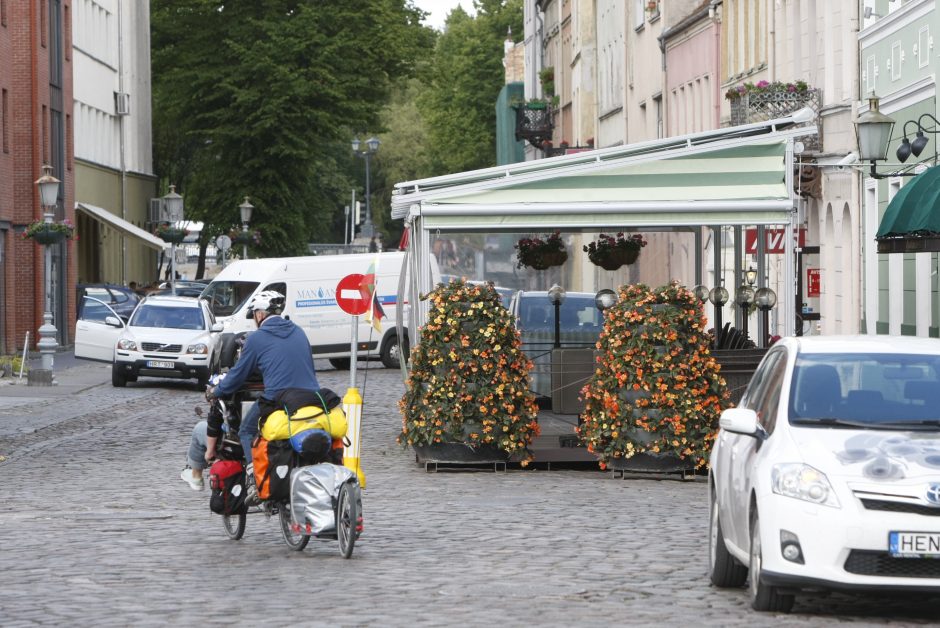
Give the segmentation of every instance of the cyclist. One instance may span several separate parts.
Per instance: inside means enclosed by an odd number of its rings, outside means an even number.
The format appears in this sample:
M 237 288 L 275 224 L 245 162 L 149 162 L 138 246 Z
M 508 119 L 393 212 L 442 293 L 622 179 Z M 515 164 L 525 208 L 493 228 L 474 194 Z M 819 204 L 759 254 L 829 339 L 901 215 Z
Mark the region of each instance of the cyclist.
M 208 400 L 218 397 L 226 397 L 235 393 L 256 369 L 260 370 L 264 385 L 264 390 L 259 400 L 255 402 L 243 418 L 239 431 L 239 439 L 244 449 L 247 465 L 246 473 L 249 478 L 253 477 L 251 445 L 258 432 L 259 419 L 279 407 L 277 403 L 279 393 L 293 389 L 316 391 L 320 389 L 308 339 L 300 327 L 280 315 L 284 308 L 285 296 L 275 291 L 262 291 L 253 297 L 247 309 L 258 327 L 257 331 L 248 335 L 238 361 L 218 385 L 207 389 L 206 396 Z M 253 484 L 249 482 L 248 501 L 257 504 L 257 493 Z

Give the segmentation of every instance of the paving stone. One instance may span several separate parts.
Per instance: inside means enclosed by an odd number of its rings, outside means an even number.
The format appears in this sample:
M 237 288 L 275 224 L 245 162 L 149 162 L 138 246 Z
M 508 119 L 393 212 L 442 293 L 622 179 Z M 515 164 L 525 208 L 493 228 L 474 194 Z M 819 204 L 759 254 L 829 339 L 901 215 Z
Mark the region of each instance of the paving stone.
M 494 625 L 607 626 L 613 625 L 796 626 L 931 624 L 940 614 L 940 599 L 835 595 L 800 597 L 791 615 L 758 615 L 749 610 L 745 591 L 712 589 L 707 581 L 707 484 L 639 478 L 615 479 L 603 471 L 525 470 L 427 473 L 394 441 L 402 423 L 396 404 L 404 389 L 399 372 L 372 365 L 360 371 L 360 389 L 364 391 L 362 460 L 369 482 L 363 497 L 365 530 L 350 561 L 342 559 L 335 541 L 313 540 L 302 553 L 284 546 L 276 519 L 251 514 L 244 539 L 234 543 L 225 536 L 220 518 L 208 511 L 208 491 L 196 492 L 179 480 L 196 406 L 206 404 L 193 384 L 142 379 L 121 389 L 111 388 L 108 368 L 84 373 L 80 382 L 65 371 L 55 394 L 22 396 L 15 402 L 0 389 L 0 472 L 4 485 L 0 514 L 0 614 L 4 626 L 67 625 L 126 626 L 207 625 L 470 626 Z M 343 395 L 350 375 L 318 361 L 321 383 Z

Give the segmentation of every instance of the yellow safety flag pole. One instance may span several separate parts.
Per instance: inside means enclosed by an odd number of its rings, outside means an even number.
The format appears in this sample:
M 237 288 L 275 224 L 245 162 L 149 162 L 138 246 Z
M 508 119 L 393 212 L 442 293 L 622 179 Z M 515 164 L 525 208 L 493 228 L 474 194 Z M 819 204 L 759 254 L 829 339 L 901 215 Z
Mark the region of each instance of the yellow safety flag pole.
M 344 447 L 343 466 L 356 473 L 361 487 L 366 488 L 366 479 L 360 463 L 361 425 L 362 399 L 356 383 L 358 332 L 359 317 L 354 315 L 352 321 L 350 361 L 350 385 L 343 399 L 343 407 L 347 420 L 347 431 L 346 438 L 350 444 Z

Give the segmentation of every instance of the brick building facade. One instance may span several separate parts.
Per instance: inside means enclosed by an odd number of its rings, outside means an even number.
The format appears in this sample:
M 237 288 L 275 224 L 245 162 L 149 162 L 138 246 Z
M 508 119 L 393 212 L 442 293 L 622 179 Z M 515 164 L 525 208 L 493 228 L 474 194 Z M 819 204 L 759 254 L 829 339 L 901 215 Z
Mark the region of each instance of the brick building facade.
M 72 86 L 71 0 L 0 0 L 0 355 L 21 352 L 26 333 L 30 333 L 30 350 L 35 348 L 44 309 L 44 247 L 22 237 L 26 225 L 44 218 L 36 181 L 42 174 L 42 165 L 49 164 L 61 182 L 55 220 L 74 219 L 74 186 L 72 124 L 73 99 Z M 75 285 L 77 277 L 74 240 L 52 245 L 53 259 L 53 313 L 59 344 L 71 344 L 75 320 Z

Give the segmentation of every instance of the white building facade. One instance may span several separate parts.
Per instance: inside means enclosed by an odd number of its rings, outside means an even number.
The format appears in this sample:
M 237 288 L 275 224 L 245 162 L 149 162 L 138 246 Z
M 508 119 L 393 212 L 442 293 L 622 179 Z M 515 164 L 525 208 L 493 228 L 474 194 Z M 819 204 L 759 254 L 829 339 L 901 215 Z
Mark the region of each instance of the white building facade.
M 81 239 L 79 243 L 79 282 L 146 283 L 155 279 L 158 257 L 153 242 L 135 236 L 131 226 L 148 230 L 150 201 L 156 189 L 152 158 L 152 111 L 151 104 L 149 3 L 118 0 L 74 0 L 72 14 L 72 26 L 74 53 L 74 149 L 77 217 Z M 99 209 L 113 216 L 103 219 Z

